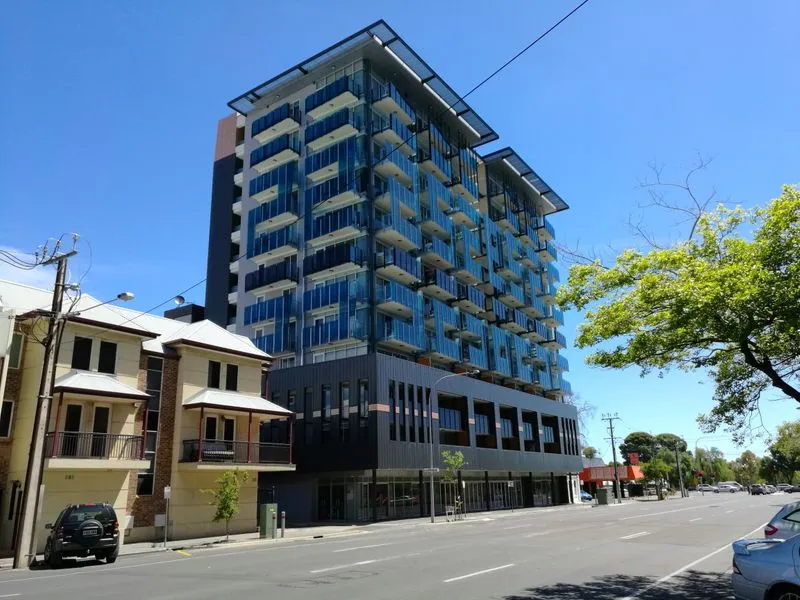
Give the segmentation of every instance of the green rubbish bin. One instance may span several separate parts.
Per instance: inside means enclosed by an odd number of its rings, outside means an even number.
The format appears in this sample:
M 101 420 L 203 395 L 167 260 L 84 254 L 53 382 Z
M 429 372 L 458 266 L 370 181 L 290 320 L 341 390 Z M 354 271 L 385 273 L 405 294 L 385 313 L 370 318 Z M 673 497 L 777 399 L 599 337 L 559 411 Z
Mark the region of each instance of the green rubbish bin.
M 598 505 L 608 505 L 609 503 L 610 490 L 606 488 L 598 488 L 596 494 L 597 501 Z

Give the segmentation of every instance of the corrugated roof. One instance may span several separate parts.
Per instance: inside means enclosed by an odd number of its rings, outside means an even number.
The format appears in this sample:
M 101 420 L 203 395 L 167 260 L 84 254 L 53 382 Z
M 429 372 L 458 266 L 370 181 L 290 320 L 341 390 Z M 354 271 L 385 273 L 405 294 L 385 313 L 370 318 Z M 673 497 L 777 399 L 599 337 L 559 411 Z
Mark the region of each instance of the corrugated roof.
M 188 408 L 198 408 L 202 407 L 209 408 L 226 409 L 241 412 L 249 412 L 282 416 L 290 416 L 294 413 L 289 410 L 258 396 L 209 388 L 206 388 L 187 399 L 183 400 L 182 405 Z
M 81 392 L 99 395 L 110 395 L 144 399 L 149 398 L 149 394 L 121 382 L 112 375 L 93 372 L 73 370 L 55 380 L 54 391 L 66 391 Z

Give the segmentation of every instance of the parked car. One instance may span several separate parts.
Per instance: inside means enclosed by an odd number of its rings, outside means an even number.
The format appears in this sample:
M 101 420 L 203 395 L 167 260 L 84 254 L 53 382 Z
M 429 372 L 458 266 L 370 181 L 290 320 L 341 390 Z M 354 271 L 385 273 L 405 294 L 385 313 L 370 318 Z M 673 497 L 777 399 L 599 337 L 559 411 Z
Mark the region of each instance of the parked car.
M 800 502 L 788 503 L 780 509 L 765 527 L 764 531 L 765 537 L 770 538 L 774 537 L 786 539 L 800 534 Z
M 766 485 L 765 488 L 766 493 L 769 494 L 773 494 L 777 492 L 777 490 L 774 486 L 770 485 Z
M 697 491 L 704 492 L 717 492 L 718 490 L 716 487 L 709 484 L 699 484 L 696 488 Z
M 722 485 L 733 487 L 735 492 L 743 491 L 745 490 L 744 486 L 743 486 L 739 483 L 735 481 L 723 481 L 718 483 L 718 486 L 724 486 Z
M 776 488 L 781 492 L 790 493 L 792 492 L 794 488 L 795 487 L 790 484 L 782 483 L 781 484 L 777 484 Z
M 732 585 L 736 599 L 744 600 L 796 600 L 800 595 L 800 538 L 796 537 L 788 540 L 774 539 L 761 540 L 745 539 L 733 543 Z
M 730 484 L 720 484 L 715 491 L 718 493 L 724 493 L 722 492 L 733 493 L 739 491 L 738 488 Z
M 593 501 L 593 498 L 591 494 L 584 490 L 581 490 L 581 500 L 584 501 Z
M 759 484 L 754 484 L 750 486 L 750 491 L 751 495 L 763 495 L 766 493 L 763 485 Z
M 115 563 L 119 552 L 119 523 L 113 505 L 105 503 L 69 505 L 61 511 L 55 522 L 44 525 L 50 532 L 45 545 L 44 561 L 54 568 L 60 567 L 64 557 L 85 557 L 92 554 L 98 559 L 105 559 L 107 563 Z

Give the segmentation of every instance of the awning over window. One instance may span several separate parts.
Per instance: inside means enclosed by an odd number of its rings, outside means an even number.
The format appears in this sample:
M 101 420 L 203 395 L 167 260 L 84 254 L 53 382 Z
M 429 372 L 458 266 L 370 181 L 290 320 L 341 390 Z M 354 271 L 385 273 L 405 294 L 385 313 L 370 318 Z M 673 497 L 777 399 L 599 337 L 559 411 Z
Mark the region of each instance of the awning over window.
M 127 398 L 143 400 L 149 398 L 149 394 L 121 382 L 112 375 L 93 372 L 73 370 L 55 380 L 54 392 L 60 392 L 87 395 Z

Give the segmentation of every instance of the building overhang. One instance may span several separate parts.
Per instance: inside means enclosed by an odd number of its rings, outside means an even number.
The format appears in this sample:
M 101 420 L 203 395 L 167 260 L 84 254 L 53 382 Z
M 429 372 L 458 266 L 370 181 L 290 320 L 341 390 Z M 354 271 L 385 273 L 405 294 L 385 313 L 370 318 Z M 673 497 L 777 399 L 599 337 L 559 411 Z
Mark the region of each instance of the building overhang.
M 488 167 L 497 164 L 502 165 L 512 173 L 522 178 L 542 199 L 548 205 L 553 209 L 546 214 L 563 211 L 569 208 L 565 201 L 510 147 L 505 148 L 482 156 Z

